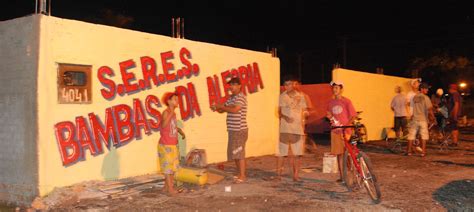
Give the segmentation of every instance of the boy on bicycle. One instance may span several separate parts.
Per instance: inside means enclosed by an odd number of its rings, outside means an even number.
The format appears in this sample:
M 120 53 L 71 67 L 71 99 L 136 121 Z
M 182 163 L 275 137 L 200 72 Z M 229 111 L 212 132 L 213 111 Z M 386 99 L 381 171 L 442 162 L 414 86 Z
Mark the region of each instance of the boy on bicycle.
M 357 114 L 353 106 L 351 101 L 347 98 L 342 96 L 343 87 L 343 83 L 339 81 L 329 83 L 332 87 L 333 97 L 330 101 L 327 110 L 327 116 L 331 121 L 331 126 L 343 126 L 352 125 L 352 122 L 356 119 Z M 344 133 L 346 138 L 350 138 L 352 131 L 351 129 L 332 129 L 331 132 L 331 154 L 335 155 L 337 156 L 338 166 L 340 177 L 336 182 L 342 182 L 342 158 L 344 151 Z

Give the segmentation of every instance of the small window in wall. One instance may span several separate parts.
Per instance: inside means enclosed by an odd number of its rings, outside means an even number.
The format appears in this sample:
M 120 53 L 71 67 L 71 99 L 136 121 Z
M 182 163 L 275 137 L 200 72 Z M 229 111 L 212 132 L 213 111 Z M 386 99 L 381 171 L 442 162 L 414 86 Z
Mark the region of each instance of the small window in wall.
M 58 64 L 58 102 L 61 104 L 88 104 L 92 103 L 92 91 L 91 72 L 92 66 L 86 65 L 62 64 Z

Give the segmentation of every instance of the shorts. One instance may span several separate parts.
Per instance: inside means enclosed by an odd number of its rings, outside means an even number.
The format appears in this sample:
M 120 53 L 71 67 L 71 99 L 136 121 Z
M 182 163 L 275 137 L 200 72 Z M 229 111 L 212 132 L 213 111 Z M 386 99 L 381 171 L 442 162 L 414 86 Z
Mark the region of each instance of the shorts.
M 428 124 L 427 121 L 423 121 L 411 120 L 409 124 L 408 135 L 407 139 L 410 140 L 415 140 L 417 133 L 419 132 L 420 135 L 422 140 L 428 140 L 429 138 Z
M 408 124 L 406 117 L 395 117 L 394 120 L 394 130 L 397 131 L 401 130 L 402 132 L 406 130 L 407 126 L 407 122 Z
M 344 143 L 343 135 L 338 133 L 331 132 L 331 154 L 336 155 L 340 155 L 344 153 L 345 146 Z
M 158 144 L 158 148 L 157 146 L 158 151 L 159 169 L 161 173 L 166 174 L 173 174 L 178 170 L 179 166 L 179 154 L 178 150 L 177 145 L 170 145 Z
M 454 129 L 454 131 L 458 130 L 458 120 L 450 117 L 449 119 L 449 123 L 447 125 L 447 130 L 449 131 L 453 131 Z
M 278 156 L 288 156 L 288 155 L 290 151 L 288 150 L 291 150 L 291 155 L 302 156 L 304 153 L 305 136 L 304 135 L 285 133 L 280 133 L 279 146 L 279 152 Z
M 248 129 L 243 129 L 245 130 L 235 131 L 228 131 L 228 138 L 227 157 L 228 161 L 240 159 L 245 159 L 245 148 L 246 142 L 248 138 Z

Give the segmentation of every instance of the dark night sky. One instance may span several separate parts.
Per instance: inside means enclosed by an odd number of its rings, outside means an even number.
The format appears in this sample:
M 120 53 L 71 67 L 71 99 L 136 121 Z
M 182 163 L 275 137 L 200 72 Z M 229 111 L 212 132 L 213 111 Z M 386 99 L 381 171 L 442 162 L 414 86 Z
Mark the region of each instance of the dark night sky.
M 474 59 L 474 8 L 469 1 L 385 1 L 370 2 L 354 1 L 321 0 L 305 1 L 298 0 L 252 1 L 179 1 L 109 0 L 52 0 L 52 15 L 63 18 L 90 21 L 103 17 L 104 10 L 108 9 L 123 15 L 133 17 L 134 21 L 126 28 L 158 34 L 170 35 L 171 17 L 184 17 L 186 22 L 185 37 L 189 39 L 260 51 L 265 51 L 268 46 L 277 48 L 281 63 L 282 73 L 298 74 L 298 54 L 301 59 L 303 83 L 327 82 L 333 64 L 338 63 L 343 64 L 343 40 L 346 40 L 346 67 L 350 69 L 372 72 L 378 67 L 383 67 L 386 74 L 406 76 L 410 61 L 416 57 L 423 57 L 438 50 Z M 34 13 L 34 0 L 10 0 L 3 3 L 0 20 L 6 20 Z

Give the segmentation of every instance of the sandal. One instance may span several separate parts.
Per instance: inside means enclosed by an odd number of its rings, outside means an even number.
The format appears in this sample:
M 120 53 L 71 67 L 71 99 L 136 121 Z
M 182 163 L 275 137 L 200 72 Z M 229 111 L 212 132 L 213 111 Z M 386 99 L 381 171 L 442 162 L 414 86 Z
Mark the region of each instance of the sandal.
M 421 153 L 420 155 L 421 157 L 425 157 L 427 155 L 425 153 Z

